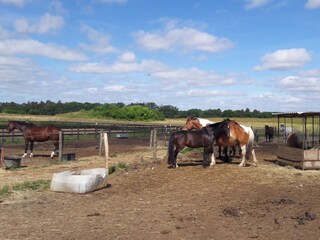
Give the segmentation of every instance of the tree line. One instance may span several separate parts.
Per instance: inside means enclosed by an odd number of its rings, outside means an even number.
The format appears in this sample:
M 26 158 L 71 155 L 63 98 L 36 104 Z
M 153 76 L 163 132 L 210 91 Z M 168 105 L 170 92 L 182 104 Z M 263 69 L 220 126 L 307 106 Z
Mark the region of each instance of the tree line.
M 0 103 L 0 113 L 26 114 L 37 115 L 53 115 L 66 113 L 79 112 L 88 117 L 107 118 L 113 119 L 136 120 L 162 120 L 166 118 L 183 118 L 190 116 L 205 118 L 213 118 L 217 117 L 226 118 L 230 117 L 263 118 L 269 118 L 273 117 L 271 112 L 261 112 L 255 109 L 252 111 L 248 108 L 240 110 L 232 110 L 210 109 L 204 110 L 196 108 L 185 110 L 180 110 L 176 107 L 171 105 L 158 105 L 152 102 L 140 103 L 135 103 L 125 104 L 120 102 L 116 103 L 107 103 L 103 104 L 99 103 L 60 102 L 62 101 L 54 102 L 49 100 L 45 102 L 40 102 L 28 101 L 30 102 L 20 104 L 12 102 L 4 102 Z

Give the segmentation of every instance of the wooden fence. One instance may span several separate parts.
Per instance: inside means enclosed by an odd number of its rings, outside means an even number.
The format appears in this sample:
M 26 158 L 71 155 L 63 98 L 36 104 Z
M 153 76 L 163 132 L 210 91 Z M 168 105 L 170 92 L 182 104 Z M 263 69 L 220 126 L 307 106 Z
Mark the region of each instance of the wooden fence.
M 148 125 L 138 124 L 134 125 L 114 124 L 97 124 L 67 123 L 63 124 L 58 122 L 53 124 L 61 128 L 65 137 L 69 136 L 73 138 L 78 140 L 84 136 L 90 136 L 95 139 L 99 139 L 100 133 L 104 132 L 108 133 L 110 138 L 124 138 L 128 137 L 133 138 L 150 138 L 151 130 L 157 129 L 158 133 L 158 136 L 164 136 L 169 135 L 170 132 L 175 131 L 179 128 L 179 126 L 165 125 Z M 8 138 L 14 142 L 16 138 L 22 138 L 23 135 L 20 131 L 16 130 L 10 133 L 7 132 L 7 125 L 0 125 L 0 138 Z M 41 125 L 45 125 L 45 123 L 35 123 Z

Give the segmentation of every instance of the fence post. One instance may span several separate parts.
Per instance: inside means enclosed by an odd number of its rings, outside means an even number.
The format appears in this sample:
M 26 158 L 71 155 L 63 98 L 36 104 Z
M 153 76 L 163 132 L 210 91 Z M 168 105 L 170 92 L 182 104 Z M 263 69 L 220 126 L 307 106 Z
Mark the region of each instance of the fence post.
M 103 136 L 104 132 L 100 132 L 100 136 L 99 147 L 99 157 L 103 156 L 102 155 L 102 150 L 103 140 L 104 142 Z
M 152 134 L 152 146 L 153 156 L 153 160 L 156 160 L 157 142 L 157 129 L 155 129 L 157 128 L 153 129 Z
M 64 135 L 63 137 L 63 132 L 61 131 L 59 131 L 59 161 L 62 161 L 63 151 L 63 143 L 64 143 L 63 139 Z
M 150 150 L 153 146 L 153 132 L 154 134 L 153 129 L 151 129 L 150 136 Z
M 108 135 L 109 134 L 105 133 L 104 132 L 103 137 L 105 149 L 105 167 L 108 175 L 109 170 L 108 166 L 109 156 L 109 148 L 108 139 Z

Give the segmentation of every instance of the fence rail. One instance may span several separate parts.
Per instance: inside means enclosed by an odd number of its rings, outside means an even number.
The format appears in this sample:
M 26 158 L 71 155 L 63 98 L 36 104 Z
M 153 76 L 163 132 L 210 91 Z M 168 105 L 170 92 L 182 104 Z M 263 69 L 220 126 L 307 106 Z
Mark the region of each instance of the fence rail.
M 170 132 L 175 131 L 179 128 L 179 126 L 163 125 L 113 125 L 115 124 L 109 125 L 95 125 L 83 124 L 85 125 L 76 124 L 73 127 L 70 123 L 65 126 L 61 124 L 54 124 L 62 129 L 64 136 L 71 136 L 77 138 L 75 139 L 80 139 L 81 136 L 94 136 L 95 139 L 99 138 L 99 134 L 102 132 L 107 132 L 110 137 L 129 136 L 132 138 L 141 137 L 150 137 L 151 130 L 158 129 L 159 135 L 168 135 Z M 15 138 L 19 138 L 23 137 L 23 133 L 18 130 L 16 130 L 10 133 L 7 132 L 7 126 L 0 125 L 0 138 L 11 138 L 13 142 Z

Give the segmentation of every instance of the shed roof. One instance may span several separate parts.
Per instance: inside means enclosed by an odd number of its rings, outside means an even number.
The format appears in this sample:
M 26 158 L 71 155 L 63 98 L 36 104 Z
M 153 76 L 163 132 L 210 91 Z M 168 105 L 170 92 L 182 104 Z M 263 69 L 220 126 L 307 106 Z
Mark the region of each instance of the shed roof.
M 285 117 L 299 118 L 304 117 L 312 117 L 317 116 L 315 117 L 320 117 L 320 112 L 290 112 L 288 113 L 275 113 L 272 115 L 276 115 L 278 118 Z

